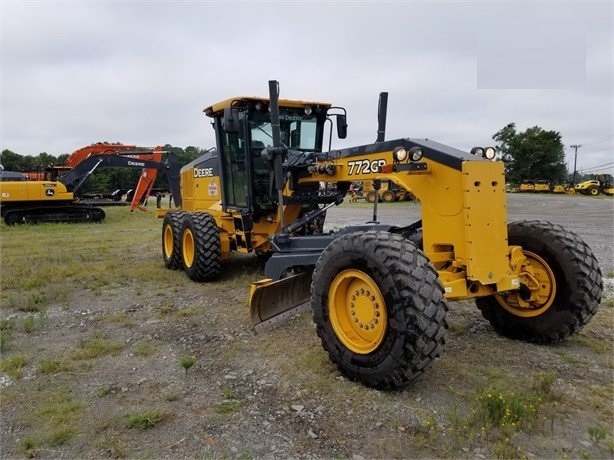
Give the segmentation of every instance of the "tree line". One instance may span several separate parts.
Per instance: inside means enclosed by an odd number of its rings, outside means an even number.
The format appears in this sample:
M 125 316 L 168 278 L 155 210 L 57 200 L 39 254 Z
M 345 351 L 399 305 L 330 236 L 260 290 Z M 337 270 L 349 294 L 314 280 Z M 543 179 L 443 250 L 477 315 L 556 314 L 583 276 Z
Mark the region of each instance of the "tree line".
M 530 127 L 523 131 L 517 131 L 515 123 L 509 123 L 492 136 L 498 152 L 498 158 L 504 162 L 507 182 L 517 185 L 526 180 L 547 180 L 553 183 L 569 183 L 572 179 L 573 171 L 567 171 L 564 148 L 561 134 L 556 131 L 548 131 L 538 126 Z M 107 191 L 120 188 L 130 189 L 136 185 L 140 174 L 139 170 L 119 168 L 109 168 L 96 171 L 86 183 L 85 192 Z M 0 158 L 0 162 L 7 171 L 40 171 L 49 166 L 62 164 L 68 158 L 69 153 L 55 157 L 44 152 L 34 156 L 23 156 L 8 150 L 3 150 Z M 204 153 L 204 149 L 191 146 L 184 148 L 176 147 L 166 144 L 164 148 L 175 153 L 182 167 Z M 156 181 L 155 188 L 166 188 L 166 180 L 161 173 Z M 594 175 L 576 175 L 576 183 L 582 180 L 591 179 Z

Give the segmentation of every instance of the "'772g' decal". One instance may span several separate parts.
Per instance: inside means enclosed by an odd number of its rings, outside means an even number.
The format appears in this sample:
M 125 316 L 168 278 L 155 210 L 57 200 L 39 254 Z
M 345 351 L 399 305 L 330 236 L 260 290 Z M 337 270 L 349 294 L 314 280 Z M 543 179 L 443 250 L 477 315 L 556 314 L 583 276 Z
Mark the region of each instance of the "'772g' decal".
M 353 175 L 374 173 L 378 173 L 380 167 L 386 165 L 386 160 L 382 159 L 375 160 L 361 159 L 362 160 L 349 161 L 348 164 L 349 170 L 348 175 Z

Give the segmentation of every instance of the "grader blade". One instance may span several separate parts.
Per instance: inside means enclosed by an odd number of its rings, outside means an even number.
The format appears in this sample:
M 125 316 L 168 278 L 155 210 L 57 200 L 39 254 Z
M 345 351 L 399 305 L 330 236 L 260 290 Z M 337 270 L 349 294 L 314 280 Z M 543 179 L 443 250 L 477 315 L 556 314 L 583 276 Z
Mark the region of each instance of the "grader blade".
M 288 320 L 292 315 L 310 310 L 310 288 L 312 271 L 307 271 L 276 281 L 265 279 L 252 283 L 250 289 L 250 310 L 253 330 L 257 333 L 266 331 Z

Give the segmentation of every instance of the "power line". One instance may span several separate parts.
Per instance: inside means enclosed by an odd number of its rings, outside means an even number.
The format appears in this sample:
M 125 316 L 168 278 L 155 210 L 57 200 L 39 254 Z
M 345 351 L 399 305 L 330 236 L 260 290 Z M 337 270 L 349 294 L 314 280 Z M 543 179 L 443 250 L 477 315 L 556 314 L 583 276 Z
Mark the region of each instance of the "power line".
M 614 134 L 610 134 L 584 143 L 583 146 L 585 146 L 585 147 L 594 145 L 609 141 L 609 139 L 613 137 L 614 135 Z

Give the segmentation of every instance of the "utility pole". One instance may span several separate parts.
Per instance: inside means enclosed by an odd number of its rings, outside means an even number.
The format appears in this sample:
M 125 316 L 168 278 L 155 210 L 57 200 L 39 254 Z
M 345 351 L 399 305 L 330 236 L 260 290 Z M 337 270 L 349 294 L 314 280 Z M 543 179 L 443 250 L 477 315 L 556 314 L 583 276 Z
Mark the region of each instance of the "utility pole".
M 574 170 L 572 180 L 572 187 L 575 186 L 575 181 L 577 169 L 576 170 L 577 160 L 577 152 L 581 145 L 571 145 L 569 146 L 575 150 L 574 161 Z

